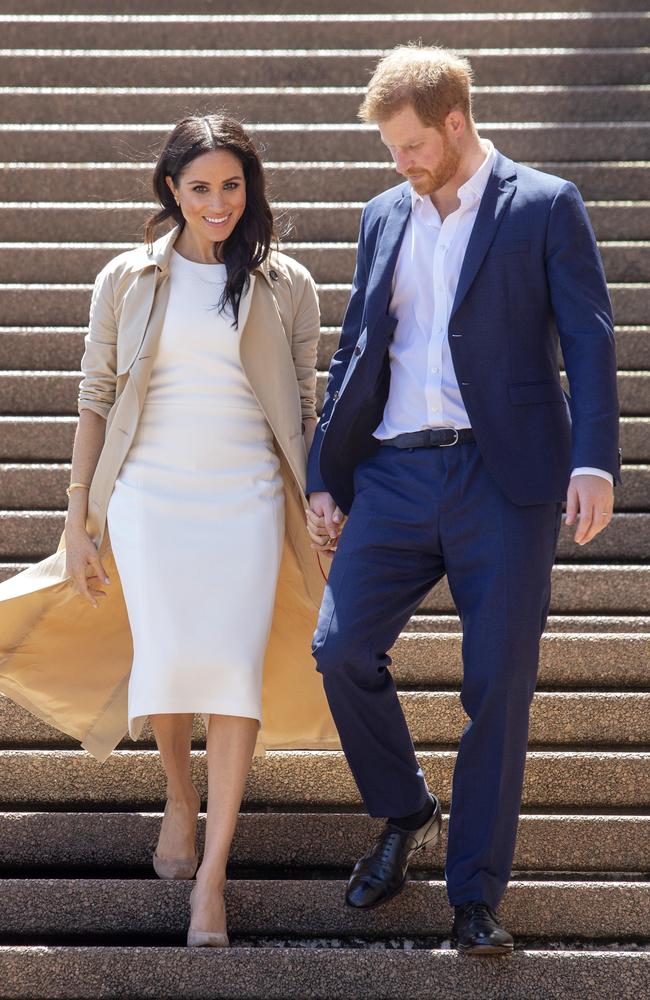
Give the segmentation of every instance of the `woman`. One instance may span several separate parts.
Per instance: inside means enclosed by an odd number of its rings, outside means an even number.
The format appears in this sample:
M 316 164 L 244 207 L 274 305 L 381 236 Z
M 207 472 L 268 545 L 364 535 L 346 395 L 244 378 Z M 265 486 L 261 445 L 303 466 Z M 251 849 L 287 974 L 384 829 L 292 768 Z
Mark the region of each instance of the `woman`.
M 203 715 L 207 729 L 208 800 L 205 848 L 191 897 L 190 945 L 228 945 L 223 895 L 228 854 L 261 720 L 271 717 L 262 745 L 333 746 L 337 741 L 319 684 L 310 665 L 309 641 L 320 596 L 319 569 L 304 532 L 304 465 L 316 422 L 314 369 L 319 323 L 316 289 L 306 269 L 272 249 L 273 219 L 265 194 L 262 164 L 241 125 L 223 116 L 187 117 L 170 133 L 155 169 L 153 183 L 160 210 L 146 223 L 146 246 L 121 254 L 105 267 L 95 282 L 79 398 L 80 417 L 74 447 L 63 552 L 0 587 L 0 625 L 7 634 L 1 690 L 42 717 L 78 737 L 100 758 L 119 740 L 127 682 L 128 729 L 134 740 L 149 716 L 167 778 L 167 802 L 153 864 L 160 878 L 193 878 L 197 868 L 196 831 L 200 799 L 189 772 L 193 714 Z M 99 673 L 61 701 L 62 675 L 45 680 L 39 667 L 67 606 L 73 635 L 84 634 L 85 655 Z M 67 645 L 77 687 L 81 670 L 80 640 Z M 92 614 L 69 608 L 72 581 Z M 156 227 L 170 219 L 176 227 L 152 244 Z

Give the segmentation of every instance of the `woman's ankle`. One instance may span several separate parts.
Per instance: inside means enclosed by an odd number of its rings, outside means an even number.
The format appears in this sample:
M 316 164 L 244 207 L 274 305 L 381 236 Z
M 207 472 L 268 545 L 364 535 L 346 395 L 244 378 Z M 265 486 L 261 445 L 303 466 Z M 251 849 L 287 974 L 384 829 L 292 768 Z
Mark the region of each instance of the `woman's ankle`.
M 200 810 L 201 798 L 193 783 L 185 786 L 168 786 L 166 796 L 166 800 L 174 807 L 187 809 L 189 811 Z
M 212 870 L 206 867 L 203 861 L 196 874 L 196 886 L 202 890 L 216 894 L 224 894 L 227 879 L 226 874 L 222 869 Z

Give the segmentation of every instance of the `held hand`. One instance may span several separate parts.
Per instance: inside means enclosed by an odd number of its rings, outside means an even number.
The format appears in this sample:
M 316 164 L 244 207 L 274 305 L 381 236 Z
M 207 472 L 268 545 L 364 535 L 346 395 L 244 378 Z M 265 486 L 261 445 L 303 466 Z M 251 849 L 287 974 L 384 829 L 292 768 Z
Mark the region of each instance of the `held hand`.
M 577 522 L 574 539 L 577 544 L 584 545 L 590 541 L 611 522 L 613 510 L 613 488 L 609 482 L 600 476 L 586 474 L 572 477 L 568 489 L 566 511 L 566 525 L 572 525 Z
M 312 542 L 312 548 L 331 556 L 333 555 L 344 520 L 344 516 L 331 496 L 327 492 L 311 493 L 309 500 L 309 509 L 307 513 L 307 529 Z
M 74 582 L 81 596 L 85 598 L 94 608 L 98 607 L 97 599 L 106 597 L 106 592 L 98 588 L 100 583 L 109 584 L 109 579 L 100 559 L 96 546 L 83 527 L 73 527 L 67 525 L 65 530 L 66 552 L 66 570 Z

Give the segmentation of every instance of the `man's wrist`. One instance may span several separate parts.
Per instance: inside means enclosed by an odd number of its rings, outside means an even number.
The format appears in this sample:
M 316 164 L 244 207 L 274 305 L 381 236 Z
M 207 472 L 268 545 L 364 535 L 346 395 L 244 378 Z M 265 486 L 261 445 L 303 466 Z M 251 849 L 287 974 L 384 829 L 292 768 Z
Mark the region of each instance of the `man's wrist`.
M 604 479 L 610 483 L 613 487 L 614 481 L 612 474 L 604 470 L 592 467 L 578 467 L 573 470 L 570 477 L 572 478 L 578 475 L 593 475 Z

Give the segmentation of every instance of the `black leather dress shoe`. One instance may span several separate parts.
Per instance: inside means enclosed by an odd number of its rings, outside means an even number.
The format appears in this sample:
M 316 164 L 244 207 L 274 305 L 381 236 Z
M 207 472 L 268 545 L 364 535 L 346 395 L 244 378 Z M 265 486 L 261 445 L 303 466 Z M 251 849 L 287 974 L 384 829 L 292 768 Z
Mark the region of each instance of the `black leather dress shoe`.
M 467 954 L 484 955 L 507 954 L 512 953 L 514 944 L 512 936 L 500 926 L 495 912 L 486 902 L 471 902 L 455 907 L 455 917 L 451 937 L 456 940 L 458 951 Z
M 403 830 L 393 824 L 387 823 L 371 849 L 357 862 L 347 886 L 345 900 L 348 905 L 357 908 L 369 909 L 387 901 L 399 893 L 405 884 L 409 860 L 419 849 L 436 844 L 440 834 L 442 819 L 440 804 L 435 797 L 431 796 L 434 809 L 430 818 L 419 828 L 413 831 Z

